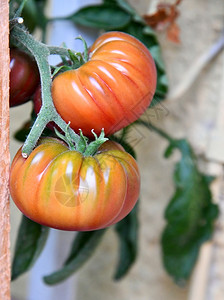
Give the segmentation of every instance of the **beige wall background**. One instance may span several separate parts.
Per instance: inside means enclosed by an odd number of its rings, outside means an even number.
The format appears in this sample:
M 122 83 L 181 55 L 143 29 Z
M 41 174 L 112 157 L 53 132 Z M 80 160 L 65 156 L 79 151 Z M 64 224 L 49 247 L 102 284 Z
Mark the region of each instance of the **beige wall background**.
M 162 157 L 167 143 L 153 133 L 137 127 L 133 132 L 139 140 L 139 131 L 141 138 L 136 147 L 142 178 L 140 212 L 140 234 L 139 257 L 128 275 L 121 282 L 113 282 L 112 278 L 118 257 L 118 243 L 113 230 L 109 230 L 102 243 L 88 263 L 81 269 L 76 278 L 76 299 L 85 300 L 117 299 L 122 300 L 180 300 L 216 300 L 223 299 L 224 275 L 218 266 L 223 265 L 223 260 L 219 260 L 223 251 L 223 243 L 218 242 L 223 239 L 223 221 L 219 218 L 215 237 L 213 242 L 209 244 L 209 251 L 202 257 L 197 270 L 190 283 L 184 287 L 177 287 L 164 270 L 161 262 L 160 235 L 164 225 L 163 212 L 173 192 L 172 178 L 174 163 L 178 157 L 174 156 L 168 160 Z M 220 160 L 214 159 L 214 153 L 208 152 L 209 145 L 216 142 L 212 137 L 217 126 L 217 121 L 223 94 L 224 83 L 223 76 L 224 56 L 223 51 L 208 64 L 203 69 L 186 92 L 180 98 L 175 100 L 171 98 L 164 102 L 164 110 L 156 117 L 152 117 L 152 122 L 176 137 L 187 137 L 190 141 L 200 159 L 200 164 L 203 169 L 217 176 L 216 184 L 214 189 L 216 201 L 220 201 L 220 190 L 223 167 Z M 177 20 L 181 30 L 181 44 L 177 45 L 166 40 L 165 34 L 160 34 L 159 37 L 168 74 L 172 94 L 180 83 L 186 80 L 188 71 L 218 38 L 224 27 L 224 2 L 220 0 L 183 0 L 180 6 L 180 16 Z M 20 125 L 22 119 L 29 115 L 30 104 L 11 110 L 11 135 Z M 29 275 L 25 275 L 12 284 L 13 293 L 22 299 L 26 299 L 24 293 Z M 129 1 L 141 13 L 145 13 L 152 9 L 158 1 L 140 0 Z M 11 241 L 13 250 L 20 215 L 12 203 L 11 217 L 12 223 Z M 20 144 L 12 139 L 11 146 L 12 158 Z M 205 265 L 205 256 L 208 262 L 205 273 L 209 275 L 202 279 L 200 271 Z M 203 291 L 203 279 L 206 284 L 206 293 L 196 294 L 201 283 Z

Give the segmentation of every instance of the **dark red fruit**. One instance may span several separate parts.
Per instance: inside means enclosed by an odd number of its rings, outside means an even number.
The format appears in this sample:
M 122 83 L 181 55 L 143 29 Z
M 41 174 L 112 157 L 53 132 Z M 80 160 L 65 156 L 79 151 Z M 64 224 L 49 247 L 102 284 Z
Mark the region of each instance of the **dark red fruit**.
M 29 55 L 18 49 L 12 48 L 10 51 L 10 107 L 16 106 L 24 103 L 30 100 L 36 89 L 40 81 L 39 76 L 39 72 L 37 66 L 35 62 Z

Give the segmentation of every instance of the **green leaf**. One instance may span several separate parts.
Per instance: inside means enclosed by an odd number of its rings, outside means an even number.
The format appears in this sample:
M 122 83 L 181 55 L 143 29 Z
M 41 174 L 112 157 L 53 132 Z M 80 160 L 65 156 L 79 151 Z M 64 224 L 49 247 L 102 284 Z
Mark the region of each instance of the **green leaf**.
M 15 132 L 14 137 L 15 139 L 21 142 L 24 142 L 30 131 L 32 125 L 32 121 L 28 121 L 22 125 L 22 127 Z
M 103 3 L 109 5 L 116 5 L 116 0 L 103 0 Z
M 15 252 L 12 265 L 12 280 L 16 279 L 22 274 L 31 268 L 33 264 L 34 264 L 41 253 L 45 245 L 48 236 L 49 228 L 36 223 L 27 218 L 23 215 L 19 230 L 16 243 Z
M 72 15 L 67 18 L 77 24 L 90 27 L 98 28 L 106 30 L 111 30 L 120 29 L 127 25 L 130 21 L 131 17 L 128 13 L 121 9 L 107 4 L 105 4 L 101 5 L 91 6 L 85 7 L 76 12 Z
M 121 221 L 115 227 L 117 235 L 118 235 L 120 243 L 120 255 L 119 260 L 114 278 L 116 280 L 118 280 L 124 277 L 130 269 L 136 259 L 138 251 L 138 204 L 136 204 L 135 208 Z
M 28 0 L 26 3 L 22 13 L 22 17 L 24 18 L 24 23 L 25 25 L 28 29 L 30 33 L 32 33 L 36 27 L 38 23 L 38 17 L 37 8 L 36 4 L 34 0 Z
M 114 5 L 112 6 L 116 7 L 121 8 L 125 11 L 131 15 L 132 15 L 133 20 L 144 23 L 144 19 L 139 15 L 137 13 L 135 10 L 127 1 L 123 0 L 103 0 L 104 4 Z
M 125 11 L 129 13 L 131 15 L 132 15 L 133 20 L 144 24 L 144 20 L 135 10 L 127 1 L 123 0 L 116 0 L 117 5 Z
M 151 47 L 150 48 L 150 52 L 154 59 L 157 65 L 160 69 L 161 70 L 165 70 L 165 66 L 162 58 L 161 50 L 159 46 L 160 45 L 155 45 Z
M 165 71 L 165 66 L 162 58 L 161 49 L 159 46 L 160 45 L 155 45 L 149 48 L 149 49 L 155 61 L 157 69 L 157 84 L 156 91 L 154 97 L 155 98 L 157 102 L 159 102 L 164 99 L 168 91 L 168 80 Z
M 21 0 L 19 4 L 19 6 L 14 16 L 14 18 L 16 18 L 20 17 L 25 5 L 26 5 L 27 0 Z
M 67 66 L 68 65 L 64 65 L 62 66 L 56 67 L 53 72 L 52 74 L 52 78 L 54 78 L 58 73 L 63 72 L 70 70 L 71 70 L 71 67 Z
M 203 242 L 211 238 L 214 228 L 214 221 L 218 215 L 218 206 L 212 203 L 212 196 L 209 185 L 214 178 L 203 174 L 198 170 L 194 153 L 189 144 L 186 140 L 176 140 L 171 137 L 165 132 L 151 124 L 143 120 L 139 119 L 134 123 L 142 125 L 158 134 L 170 143 L 165 152 L 165 158 L 170 157 L 174 150 L 179 150 L 182 156 L 180 160 L 176 165 L 174 175 L 174 181 L 176 189 L 174 194 L 167 207 L 165 213 L 167 224 L 163 232 L 161 241 L 162 249 L 163 263 L 167 271 L 174 279 L 177 283 L 181 283 L 189 278 L 198 256 L 200 247 Z
M 174 175 L 174 181 L 176 186 L 176 190 L 172 198 L 165 211 L 165 216 L 167 223 L 162 235 L 162 251 L 164 265 L 168 273 L 173 277 L 176 282 L 181 282 L 188 279 L 192 271 L 198 256 L 200 247 L 203 242 L 211 238 L 213 230 L 213 223 L 218 214 L 218 206 L 212 203 L 212 195 L 210 190 L 208 177 L 201 173 L 198 169 L 196 165 L 194 154 L 189 144 L 186 140 L 178 140 L 171 144 L 165 154 L 170 156 L 172 149 L 178 149 L 182 155 L 181 159 L 176 165 Z
M 150 50 L 152 46 L 158 45 L 158 41 L 155 34 L 153 33 L 151 34 L 145 33 L 145 29 L 146 27 L 145 25 L 138 22 L 132 20 L 122 31 L 123 31 L 137 38 L 138 39 Z
M 34 111 L 32 111 L 31 115 L 31 119 L 27 121 L 14 133 L 13 137 L 20 142 L 25 142 L 26 139 L 36 118 L 36 115 Z M 42 136 L 55 136 L 54 131 L 46 127 L 42 133 Z
M 168 82 L 166 74 L 165 75 L 164 71 L 160 70 L 161 69 L 157 67 L 157 84 L 156 91 L 154 97 L 155 98 L 157 102 L 159 102 L 165 98 L 168 91 Z
M 72 245 L 70 253 L 68 257 L 63 265 L 61 269 L 49 275 L 44 277 L 44 282 L 50 285 L 56 284 L 64 280 L 70 276 L 74 273 L 93 255 L 94 251 L 97 247 L 107 229 L 100 230 L 87 232 L 78 232 Z
M 43 23 L 46 23 L 46 19 L 44 15 L 44 11 L 46 4 L 46 0 L 30 0 L 26 1 L 25 5 L 23 5 L 23 0 L 16 0 L 12 1 L 12 0 L 10 2 L 10 18 L 17 17 L 21 15 L 22 16 L 24 20 L 24 24 L 27 28 L 30 33 L 32 33 L 36 28 L 37 27 L 43 28 Z M 15 10 L 20 5 L 19 9 Z

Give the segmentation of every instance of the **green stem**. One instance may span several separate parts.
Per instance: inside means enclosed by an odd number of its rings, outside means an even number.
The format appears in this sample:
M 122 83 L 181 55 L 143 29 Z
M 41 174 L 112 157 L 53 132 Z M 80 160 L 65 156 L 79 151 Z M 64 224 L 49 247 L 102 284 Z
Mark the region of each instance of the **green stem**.
M 25 142 L 22 149 L 22 154 L 24 158 L 27 158 L 30 153 L 31 153 L 47 124 L 52 121 L 58 125 L 65 133 L 65 137 L 63 137 L 68 143 L 70 149 L 74 149 L 82 153 L 86 156 L 93 155 L 97 150 L 99 146 L 107 140 L 104 135 L 104 131 L 102 131 L 98 138 L 92 129 L 95 140 L 88 145 L 87 140 L 80 132 L 80 136 L 73 131 L 57 112 L 53 103 L 51 92 L 51 69 L 48 63 L 48 56 L 51 54 L 56 54 L 70 58 L 72 52 L 67 49 L 59 47 L 50 47 L 42 43 L 37 41 L 28 33 L 22 27 L 17 24 L 12 30 L 11 33 L 12 38 L 20 44 L 23 44 L 30 52 L 34 57 L 37 63 L 39 69 L 41 85 L 42 107 Z M 84 50 L 85 59 L 87 59 L 87 46 L 84 40 L 80 38 L 84 42 L 85 52 Z
M 24 7 L 27 1 L 28 0 L 23 0 L 19 7 L 14 16 L 14 18 L 16 18 L 20 17 Z
M 65 56 L 69 57 L 69 54 L 68 49 L 62 47 L 52 46 L 48 46 L 48 48 L 50 52 L 50 54 L 54 54 L 58 55 Z
M 57 17 L 49 18 L 48 17 L 47 22 L 51 23 L 49 22 L 60 21 L 70 20 L 71 17 L 69 16 L 65 16 L 67 17 Z
M 35 122 L 25 142 L 22 151 L 22 155 L 27 158 L 35 146 L 43 131 L 48 122 L 53 121 L 66 133 L 67 123 L 59 116 L 54 106 L 53 101 L 51 95 L 51 71 L 50 67 L 48 63 L 48 56 L 50 55 L 50 51 L 46 45 L 41 43 L 37 41 L 20 26 L 16 26 L 12 29 L 11 33 L 16 40 L 24 45 L 32 54 L 34 56 L 38 66 L 40 75 L 41 83 L 42 105 L 41 109 Z M 80 137 L 69 127 L 69 132 L 75 144 L 79 142 Z M 62 55 L 65 55 L 64 49 Z M 56 53 L 59 54 L 59 49 Z
M 161 136 L 162 137 L 169 141 L 170 144 L 175 144 L 176 142 L 176 140 L 174 139 L 165 132 L 162 130 L 156 127 L 150 123 L 147 122 L 141 119 L 137 119 L 139 120 L 135 121 L 135 124 L 143 125 L 144 126 L 150 130 L 154 131 L 155 132 Z
M 125 139 L 129 132 L 132 126 L 133 125 L 130 125 L 126 126 L 126 127 L 122 129 L 121 134 L 119 137 L 119 140 L 125 140 Z

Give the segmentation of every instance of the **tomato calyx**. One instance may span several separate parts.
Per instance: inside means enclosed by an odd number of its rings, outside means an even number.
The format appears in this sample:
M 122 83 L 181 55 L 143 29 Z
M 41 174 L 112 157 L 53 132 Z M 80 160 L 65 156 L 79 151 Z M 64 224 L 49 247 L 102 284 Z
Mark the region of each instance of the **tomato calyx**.
M 100 146 L 109 139 L 105 137 L 104 129 L 102 129 L 101 134 L 100 133 L 99 138 L 95 133 L 93 128 L 91 131 L 95 138 L 95 140 L 89 143 L 86 148 L 85 152 L 82 154 L 85 156 L 90 156 L 95 154 Z M 81 133 L 81 130 L 80 131 Z
M 88 61 L 89 59 L 88 47 L 86 42 L 83 38 L 82 36 L 79 36 L 75 39 L 81 40 L 83 43 L 84 49 L 83 53 L 79 52 L 72 51 L 71 49 L 67 49 L 69 58 L 69 60 L 65 59 L 65 57 L 64 56 L 60 56 L 62 60 L 63 64 L 55 67 L 52 76 L 52 78 L 56 76 L 59 73 L 67 71 L 76 69 L 80 67 Z
M 76 150 L 76 148 L 72 139 L 71 134 L 70 136 L 68 129 L 70 124 L 69 122 L 66 128 L 65 135 L 61 134 L 56 128 L 54 128 L 55 132 L 56 135 L 65 142 L 66 142 L 66 143 L 69 147 L 70 150 Z
M 84 49 L 83 58 L 85 64 L 89 59 L 88 48 L 86 41 L 82 38 L 84 37 L 80 36 L 79 36 L 75 39 L 78 39 L 82 41 L 83 43 Z
M 88 143 L 88 138 L 84 136 L 81 129 L 79 130 L 80 132 L 80 138 L 78 142 L 73 139 L 69 131 L 69 127 L 70 123 L 68 123 L 64 135 L 59 132 L 56 128 L 54 129 L 57 136 L 59 138 L 65 142 L 68 146 L 71 151 L 76 151 L 80 152 L 84 156 L 91 156 L 95 154 L 101 145 L 105 143 L 105 142 L 109 139 L 105 137 L 104 129 L 103 128 L 99 137 L 95 134 L 94 129 L 91 131 L 94 136 L 95 140 Z

